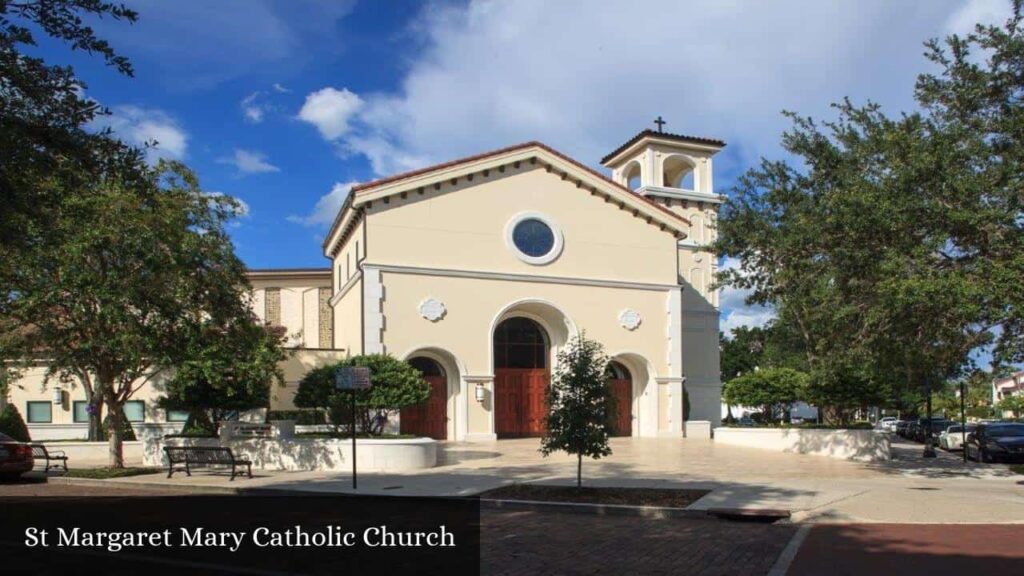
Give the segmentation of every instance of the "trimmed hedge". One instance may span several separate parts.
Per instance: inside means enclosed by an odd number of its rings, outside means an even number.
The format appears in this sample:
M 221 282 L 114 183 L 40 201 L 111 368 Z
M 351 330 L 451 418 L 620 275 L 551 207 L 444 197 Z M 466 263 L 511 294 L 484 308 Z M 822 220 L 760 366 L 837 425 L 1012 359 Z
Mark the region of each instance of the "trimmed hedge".
M 276 411 L 268 411 L 266 418 L 267 423 L 274 420 L 294 420 L 297 425 L 320 425 L 327 424 L 326 416 L 321 410 L 278 410 Z

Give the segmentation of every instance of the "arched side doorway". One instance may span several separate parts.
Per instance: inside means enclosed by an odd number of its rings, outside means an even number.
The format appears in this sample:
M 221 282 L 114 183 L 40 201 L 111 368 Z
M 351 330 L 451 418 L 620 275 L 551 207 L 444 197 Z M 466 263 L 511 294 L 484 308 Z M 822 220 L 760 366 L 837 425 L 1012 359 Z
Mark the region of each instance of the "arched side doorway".
M 501 322 L 495 330 L 493 338 L 494 377 L 494 410 L 495 432 L 499 438 L 534 437 L 543 435 L 545 428 L 547 395 L 550 378 L 549 364 L 550 340 L 545 330 L 534 320 L 524 317 L 512 317 Z
M 621 363 L 613 360 L 608 365 L 607 369 L 611 391 L 615 406 L 611 424 L 610 436 L 632 436 L 632 430 L 633 382 L 632 375 L 627 367 Z
M 408 362 L 423 374 L 423 378 L 431 387 L 430 395 L 426 401 L 416 405 L 403 408 L 400 412 L 400 429 L 403 434 L 412 434 L 440 440 L 447 440 L 447 376 L 442 366 L 435 360 L 423 356 L 411 358 Z

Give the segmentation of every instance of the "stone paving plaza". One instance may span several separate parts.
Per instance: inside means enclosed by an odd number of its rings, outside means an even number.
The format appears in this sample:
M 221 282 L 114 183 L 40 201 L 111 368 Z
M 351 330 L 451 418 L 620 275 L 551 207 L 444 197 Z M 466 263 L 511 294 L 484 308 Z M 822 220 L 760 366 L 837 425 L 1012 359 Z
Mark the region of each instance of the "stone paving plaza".
M 792 510 L 794 522 L 919 522 L 1024 523 L 1024 476 L 1012 474 L 1005 465 L 963 464 L 957 455 L 941 452 L 938 459 L 922 460 L 920 444 L 894 444 L 894 461 L 869 463 L 839 460 L 820 456 L 789 454 L 714 444 L 711 440 L 613 439 L 613 454 L 604 460 L 584 460 L 584 482 L 589 485 L 699 488 L 713 491 L 690 507 L 698 510 L 713 507 L 777 508 Z M 398 474 L 359 474 L 359 493 L 397 495 L 469 495 L 514 482 L 568 483 L 574 480 L 575 460 L 561 454 L 542 459 L 536 438 L 476 444 L 443 443 L 437 467 L 419 472 Z M 200 471 L 191 477 L 154 475 L 132 477 L 119 482 L 176 487 L 268 488 L 339 492 L 351 492 L 349 474 L 313 472 L 255 472 L 255 478 L 229 481 L 227 476 Z

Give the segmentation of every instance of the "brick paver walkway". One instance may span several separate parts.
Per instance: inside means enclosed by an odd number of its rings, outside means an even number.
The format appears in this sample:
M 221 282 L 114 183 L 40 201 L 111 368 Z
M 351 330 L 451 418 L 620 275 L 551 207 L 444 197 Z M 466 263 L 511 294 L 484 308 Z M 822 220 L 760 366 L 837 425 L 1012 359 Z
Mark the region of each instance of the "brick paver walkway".
M 788 572 L 788 576 L 840 576 L 897 574 L 909 576 L 924 575 L 930 576 L 997 575 L 1021 574 L 1024 563 L 1024 526 L 1014 525 L 887 524 L 853 524 L 849 525 L 820 525 L 812 528 Z
M 549 512 L 483 510 L 482 515 L 482 574 L 507 576 L 549 574 L 584 575 L 606 574 L 613 575 L 743 575 L 766 574 L 795 531 L 793 526 L 755 524 L 696 519 L 656 519 Z

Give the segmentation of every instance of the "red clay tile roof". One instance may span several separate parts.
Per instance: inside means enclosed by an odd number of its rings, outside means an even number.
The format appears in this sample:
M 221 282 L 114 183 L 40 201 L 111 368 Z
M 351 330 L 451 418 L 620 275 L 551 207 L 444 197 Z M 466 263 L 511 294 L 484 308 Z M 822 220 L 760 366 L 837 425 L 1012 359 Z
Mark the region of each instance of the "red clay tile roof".
M 687 143 L 694 143 L 719 147 L 723 147 L 727 144 L 721 140 L 699 137 L 668 133 L 659 132 L 652 129 L 645 129 L 601 159 L 600 164 L 605 163 L 643 138 L 647 136 L 655 137 Z

